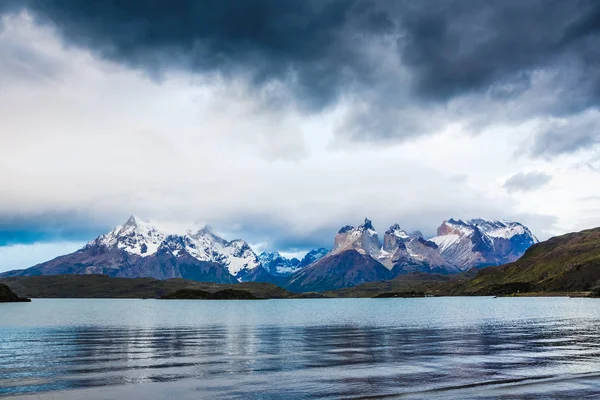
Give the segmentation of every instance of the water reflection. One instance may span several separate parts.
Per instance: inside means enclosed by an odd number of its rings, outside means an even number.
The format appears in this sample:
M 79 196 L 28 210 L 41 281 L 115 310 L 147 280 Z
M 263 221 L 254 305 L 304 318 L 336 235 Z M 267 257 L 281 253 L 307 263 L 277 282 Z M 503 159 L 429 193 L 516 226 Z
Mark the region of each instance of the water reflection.
M 542 318 L 534 320 L 483 321 L 458 327 L 408 326 L 369 326 L 364 324 L 324 325 L 296 325 L 200 324 L 175 326 L 131 327 L 97 326 L 0 328 L 0 395 L 55 394 L 59 397 L 81 397 L 81 392 L 72 389 L 86 389 L 86 398 L 110 398 L 109 392 L 118 397 L 143 394 L 148 398 L 189 397 L 270 399 L 423 397 L 456 398 L 582 398 L 600 391 L 600 322 L 593 318 Z

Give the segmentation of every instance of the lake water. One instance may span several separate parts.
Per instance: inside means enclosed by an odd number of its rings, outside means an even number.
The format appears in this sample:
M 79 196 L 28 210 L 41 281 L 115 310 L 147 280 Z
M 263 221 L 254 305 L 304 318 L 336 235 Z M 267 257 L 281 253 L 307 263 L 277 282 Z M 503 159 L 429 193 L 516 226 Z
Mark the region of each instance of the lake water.
M 579 399 L 600 397 L 600 300 L 556 298 L 421 298 L 417 299 L 320 299 L 252 301 L 179 301 L 88 299 L 34 299 L 32 303 L 0 304 L 0 395 L 18 398 L 82 399 L 257 399 L 374 398 L 505 399 L 566 398 Z

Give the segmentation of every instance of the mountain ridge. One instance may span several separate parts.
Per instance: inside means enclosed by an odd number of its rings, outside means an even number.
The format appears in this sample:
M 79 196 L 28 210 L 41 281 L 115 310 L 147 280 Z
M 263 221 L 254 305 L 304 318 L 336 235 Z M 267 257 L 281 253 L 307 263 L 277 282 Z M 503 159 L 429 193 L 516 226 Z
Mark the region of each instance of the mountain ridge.
M 401 275 L 419 272 L 441 274 L 456 274 L 473 266 L 480 266 L 518 258 L 519 252 L 537 240 L 524 225 L 506 220 L 495 221 L 478 218 L 466 221 L 450 219 L 443 222 L 434 238 L 428 240 L 419 232 L 408 233 L 396 223 L 386 230 L 382 241 L 369 218 L 356 227 L 347 224 L 338 231 L 331 249 L 321 248 L 309 251 L 300 261 L 296 258 L 288 259 L 277 252 L 256 254 L 243 239 L 226 240 L 217 235 L 207 226 L 194 232 L 188 231 L 183 235 L 160 230 L 154 225 L 131 216 L 125 223 L 89 242 L 81 249 L 26 269 L 1 273 L 0 277 L 69 274 L 104 274 L 114 277 L 151 277 L 159 279 L 180 278 L 221 283 L 246 282 L 266 282 L 303 291 L 312 290 L 327 290 L 355 285 L 361 283 L 391 279 Z

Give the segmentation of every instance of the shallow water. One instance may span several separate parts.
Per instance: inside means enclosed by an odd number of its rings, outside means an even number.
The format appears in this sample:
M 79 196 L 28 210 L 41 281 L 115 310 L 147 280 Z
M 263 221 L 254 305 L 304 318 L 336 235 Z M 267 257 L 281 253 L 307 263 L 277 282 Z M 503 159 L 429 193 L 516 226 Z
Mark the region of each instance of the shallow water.
M 483 399 L 564 398 L 600 398 L 600 300 L 559 298 L 420 298 L 416 299 L 320 299 L 252 301 L 187 301 L 76 299 L 46 300 L 34 299 L 32 303 L 0 304 L 0 396 L 31 398 L 113 399 L 117 398 L 176 399 L 221 398 L 267 399 L 358 398 L 479 398 Z

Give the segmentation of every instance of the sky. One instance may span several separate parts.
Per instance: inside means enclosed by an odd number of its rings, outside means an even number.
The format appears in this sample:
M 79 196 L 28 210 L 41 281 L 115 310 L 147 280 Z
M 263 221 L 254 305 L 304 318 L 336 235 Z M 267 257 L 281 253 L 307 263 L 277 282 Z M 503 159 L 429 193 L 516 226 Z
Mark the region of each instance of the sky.
M 341 225 L 358 225 L 367 216 L 381 232 L 394 223 L 432 237 L 444 219 L 478 217 L 515 220 L 526 224 L 540 239 L 600 225 L 600 3 L 593 0 L 456 0 L 391 1 L 361 0 L 252 0 L 240 2 L 207 0 L 82 2 L 78 0 L 0 0 L 0 271 L 26 267 L 72 251 L 127 220 L 130 214 L 175 230 L 196 229 L 208 224 L 227 239 L 244 238 L 257 251 L 277 251 L 296 255 L 317 247 L 330 247 Z

